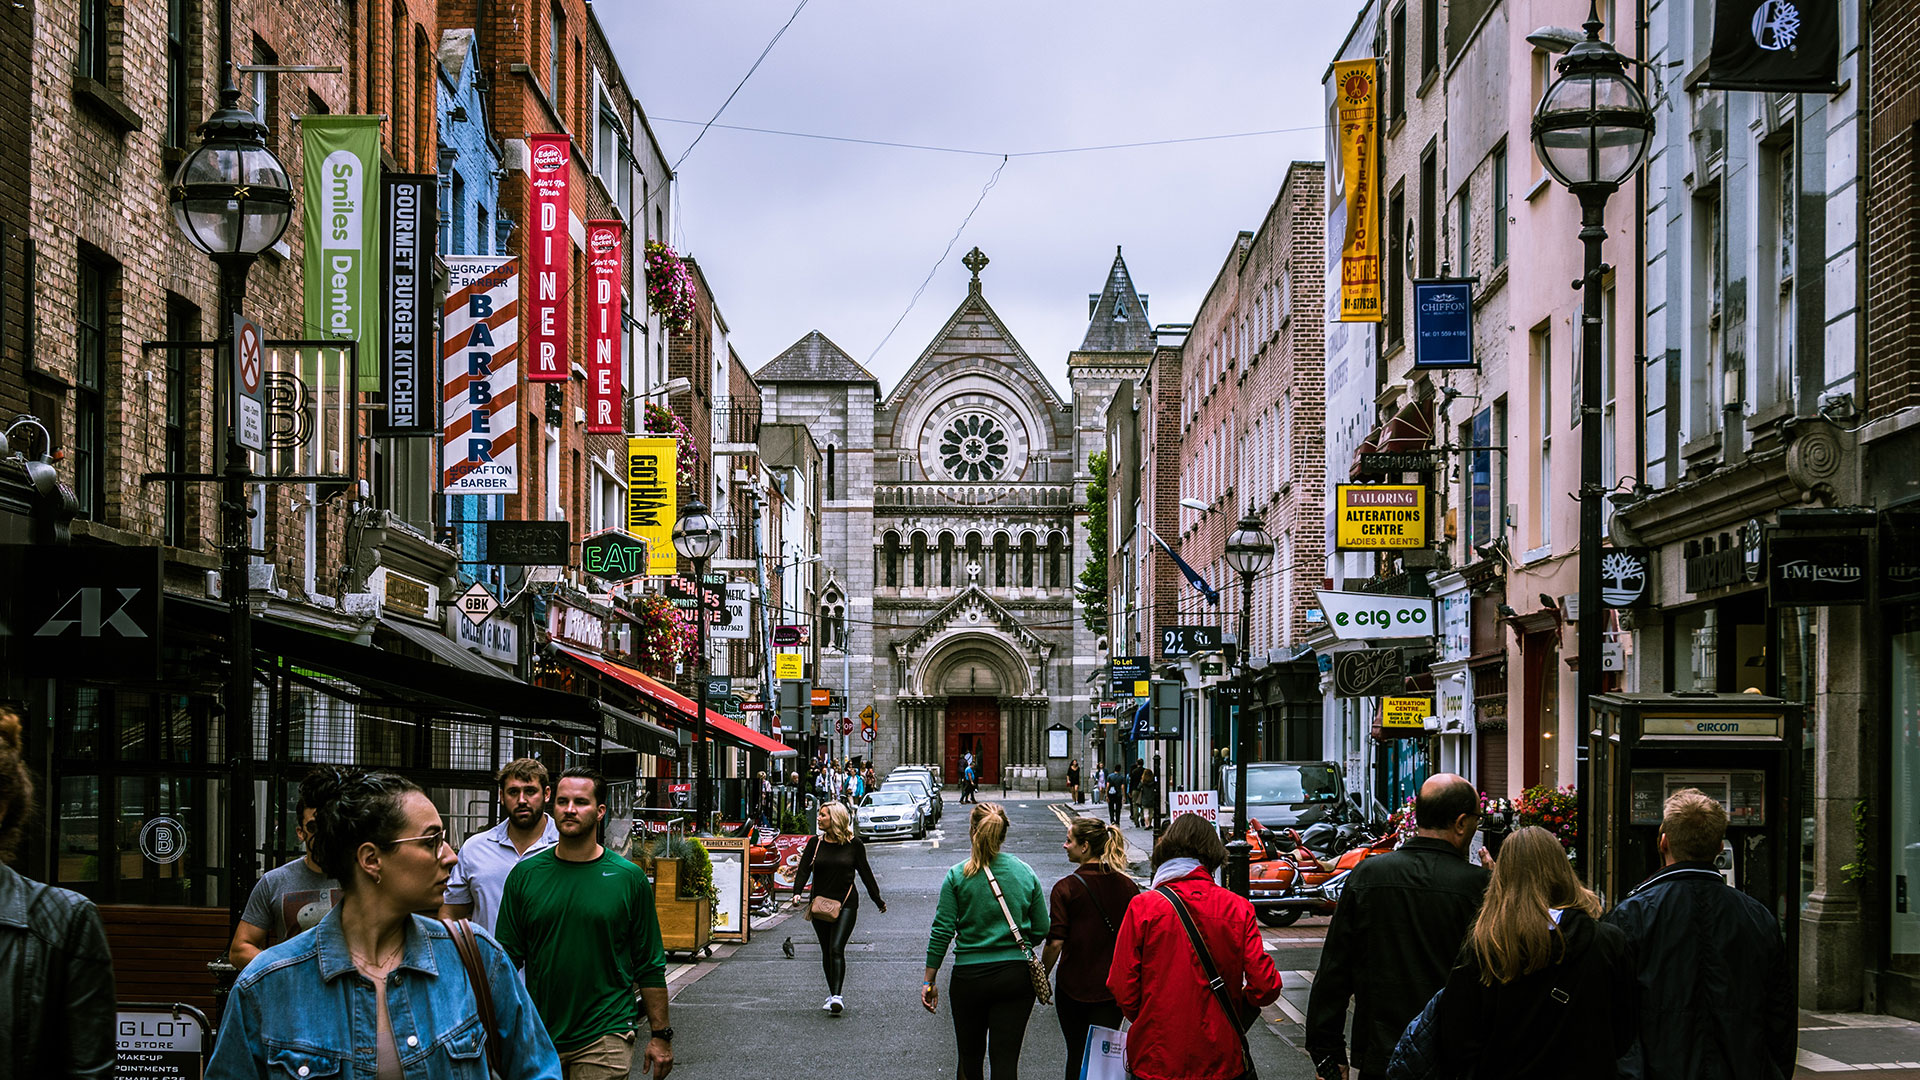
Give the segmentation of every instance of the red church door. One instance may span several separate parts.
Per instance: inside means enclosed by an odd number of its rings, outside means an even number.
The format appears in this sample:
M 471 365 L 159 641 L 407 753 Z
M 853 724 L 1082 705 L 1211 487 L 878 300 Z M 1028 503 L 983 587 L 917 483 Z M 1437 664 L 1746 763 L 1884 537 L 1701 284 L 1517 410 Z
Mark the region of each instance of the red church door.
M 972 751 L 979 782 L 983 786 L 997 782 L 1000 716 L 996 699 L 988 697 L 956 697 L 948 699 L 945 723 L 946 736 L 945 775 L 949 782 L 958 785 L 960 777 L 962 754 Z

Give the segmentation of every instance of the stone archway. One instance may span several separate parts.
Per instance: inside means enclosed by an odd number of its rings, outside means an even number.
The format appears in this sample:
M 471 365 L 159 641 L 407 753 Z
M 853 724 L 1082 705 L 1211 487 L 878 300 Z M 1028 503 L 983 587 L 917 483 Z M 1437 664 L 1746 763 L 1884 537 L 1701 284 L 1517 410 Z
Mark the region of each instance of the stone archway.
M 1028 764 L 1039 737 L 1028 729 L 1044 722 L 1045 709 L 1034 707 L 1037 693 L 1035 663 L 1018 644 L 997 631 L 964 630 L 939 638 L 909 664 L 908 694 L 901 703 L 906 723 L 906 753 L 913 760 L 942 763 L 948 782 L 958 782 L 961 753 L 974 750 L 982 783 L 994 782 L 1006 765 Z

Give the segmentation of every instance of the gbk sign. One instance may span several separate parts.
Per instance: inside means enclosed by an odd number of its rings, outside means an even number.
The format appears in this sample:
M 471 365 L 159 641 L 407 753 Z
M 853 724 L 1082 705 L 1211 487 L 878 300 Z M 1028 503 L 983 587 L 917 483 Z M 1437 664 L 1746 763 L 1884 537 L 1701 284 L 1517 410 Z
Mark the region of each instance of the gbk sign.
M 160 678 L 163 604 L 161 555 L 159 548 L 122 548 L 107 546 L 79 548 L 8 546 L 0 549 L 0 582 L 13 582 L 11 604 L 0 605 L 0 634 L 25 662 L 24 669 L 35 676 L 84 676 L 90 679 L 154 680 Z

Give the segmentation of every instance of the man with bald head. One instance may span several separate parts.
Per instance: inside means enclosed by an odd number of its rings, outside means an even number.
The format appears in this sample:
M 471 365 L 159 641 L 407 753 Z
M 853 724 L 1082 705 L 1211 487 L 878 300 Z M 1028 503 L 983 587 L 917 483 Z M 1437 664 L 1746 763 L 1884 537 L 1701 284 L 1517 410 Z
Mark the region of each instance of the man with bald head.
M 1311 992 L 1306 1022 L 1306 1046 L 1320 1078 L 1383 1078 L 1392 1050 L 1407 1025 L 1443 985 L 1476 915 L 1487 886 L 1489 872 L 1467 861 L 1467 850 L 1482 818 L 1477 790 L 1459 775 L 1437 774 L 1425 780 L 1415 800 L 1416 835 L 1396 851 L 1364 860 L 1349 874 L 1330 924 Z M 1344 1028 L 1350 999 L 1354 1012 L 1351 1059 Z

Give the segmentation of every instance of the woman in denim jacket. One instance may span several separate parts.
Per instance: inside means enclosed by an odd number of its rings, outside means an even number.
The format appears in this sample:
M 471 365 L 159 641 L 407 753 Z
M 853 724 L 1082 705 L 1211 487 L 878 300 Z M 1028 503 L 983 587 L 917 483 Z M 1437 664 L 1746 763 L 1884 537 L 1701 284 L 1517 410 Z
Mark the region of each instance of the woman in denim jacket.
M 343 775 L 337 797 L 315 813 L 314 855 L 325 871 L 341 883 L 345 897 L 317 926 L 258 955 L 234 985 L 207 1075 L 208 1080 L 273 1077 L 277 1080 L 488 1080 L 487 1037 L 466 972 L 445 925 L 414 912 L 438 908 L 456 858 L 436 807 L 414 783 L 390 773 L 351 771 Z M 551 1041 L 503 949 L 484 930 L 475 929 L 507 1058 L 499 1063 L 501 1080 L 560 1080 L 561 1068 Z

